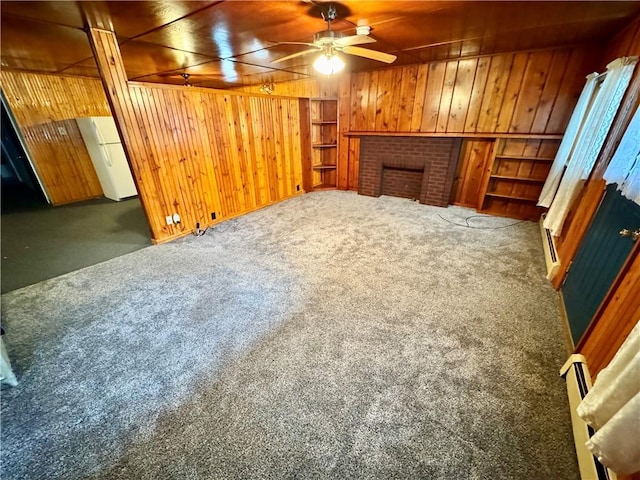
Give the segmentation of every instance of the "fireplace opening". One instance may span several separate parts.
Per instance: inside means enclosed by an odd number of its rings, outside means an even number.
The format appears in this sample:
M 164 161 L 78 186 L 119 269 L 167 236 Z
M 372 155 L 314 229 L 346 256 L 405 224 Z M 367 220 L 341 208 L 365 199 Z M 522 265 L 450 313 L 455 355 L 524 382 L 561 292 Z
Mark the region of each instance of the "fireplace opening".
M 419 199 L 421 194 L 424 169 L 389 167 L 384 166 L 382 173 L 382 190 L 380 194 L 411 199 Z

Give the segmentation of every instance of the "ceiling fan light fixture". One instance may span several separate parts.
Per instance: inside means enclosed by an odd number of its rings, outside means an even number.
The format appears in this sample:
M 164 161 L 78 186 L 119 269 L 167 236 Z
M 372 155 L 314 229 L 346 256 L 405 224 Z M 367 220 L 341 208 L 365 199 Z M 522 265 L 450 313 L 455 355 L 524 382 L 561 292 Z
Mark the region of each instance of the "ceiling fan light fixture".
M 345 63 L 339 56 L 332 52 L 328 53 L 323 53 L 314 61 L 313 66 L 315 70 L 324 75 L 330 76 L 339 72 L 345 67 Z

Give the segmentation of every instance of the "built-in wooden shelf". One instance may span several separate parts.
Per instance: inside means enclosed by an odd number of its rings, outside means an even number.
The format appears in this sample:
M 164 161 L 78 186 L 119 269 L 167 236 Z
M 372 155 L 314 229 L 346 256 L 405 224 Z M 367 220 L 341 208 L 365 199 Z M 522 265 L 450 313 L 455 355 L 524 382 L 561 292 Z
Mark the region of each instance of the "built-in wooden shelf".
M 337 168 L 336 165 L 315 165 L 314 164 L 313 169 L 318 170 L 326 170 L 335 169 Z
M 506 199 L 513 200 L 529 202 L 537 202 L 538 198 L 534 198 L 522 196 L 508 194 L 504 194 L 489 192 L 488 192 L 484 195 L 493 197 Z
M 303 164 L 306 179 L 303 179 L 306 191 L 331 188 L 336 188 L 338 168 L 338 134 L 339 130 L 338 107 L 338 100 L 334 98 L 311 98 L 307 100 L 300 99 L 301 111 L 306 112 L 309 131 L 308 137 L 310 152 L 308 163 Z
M 542 178 L 521 177 L 519 176 L 500 175 L 492 174 L 491 177 L 492 178 L 508 180 L 528 182 L 535 183 L 544 183 L 546 179 Z
M 560 143 L 561 136 L 545 136 L 541 138 L 535 138 L 525 135 L 505 138 L 496 138 L 487 158 L 478 198 L 478 210 L 487 213 L 537 221 L 544 209 L 536 205 Z
M 495 158 L 498 159 L 524 160 L 528 160 L 542 162 L 553 162 L 555 158 L 550 158 L 530 156 L 526 156 L 504 155 L 496 155 Z
M 343 134 L 347 136 L 391 136 L 414 137 L 441 137 L 470 138 L 501 139 L 525 139 L 558 140 L 563 138 L 563 134 L 523 134 L 501 133 L 483 133 L 461 132 L 452 133 L 412 132 L 391 132 L 369 131 L 350 131 Z

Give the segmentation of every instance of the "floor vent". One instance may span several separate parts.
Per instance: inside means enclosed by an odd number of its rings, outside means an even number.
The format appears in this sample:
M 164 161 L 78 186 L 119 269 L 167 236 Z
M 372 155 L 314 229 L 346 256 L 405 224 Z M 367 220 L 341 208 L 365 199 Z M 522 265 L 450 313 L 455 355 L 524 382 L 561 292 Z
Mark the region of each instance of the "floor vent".
M 602 465 L 591 453 L 587 448 L 585 444 L 594 433 L 593 429 L 577 415 L 577 407 L 592 386 L 591 377 L 587 366 L 585 357 L 579 354 L 572 354 L 560 371 L 560 376 L 565 377 L 571 415 L 574 439 L 578 463 L 582 480 L 617 480 L 616 474 Z
M 547 279 L 552 280 L 560 266 L 560 262 L 557 255 L 553 238 L 550 231 L 544 227 L 544 219 L 546 218 L 546 214 L 542 214 L 539 224 L 540 225 L 545 261 L 547 268 Z

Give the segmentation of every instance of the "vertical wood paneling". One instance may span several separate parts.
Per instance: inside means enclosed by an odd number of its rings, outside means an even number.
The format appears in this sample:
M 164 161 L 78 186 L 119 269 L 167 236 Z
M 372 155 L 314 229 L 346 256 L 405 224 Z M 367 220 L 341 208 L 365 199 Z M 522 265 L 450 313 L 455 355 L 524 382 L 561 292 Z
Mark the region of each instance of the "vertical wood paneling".
M 351 100 L 350 96 L 351 90 L 351 75 L 345 75 L 339 80 L 338 91 L 338 136 L 337 140 L 338 144 L 337 159 L 337 188 L 344 190 L 349 189 L 349 138 L 345 134 L 350 130 L 351 114 Z
M 586 75 L 596 70 L 598 64 L 595 60 L 599 58 L 601 52 L 591 49 L 573 49 L 566 65 L 566 71 L 555 99 L 553 108 L 550 113 L 544 133 L 563 133 L 565 130 L 570 119 L 571 114 L 579 96 L 586 82 Z
M 86 78 L 36 74 L 3 70 L 0 74 L 3 89 L 36 169 L 53 204 L 61 204 L 79 201 L 99 196 L 103 193 L 94 168 L 74 118 L 78 117 L 95 116 L 110 116 L 111 112 L 99 80 Z
M 446 131 L 451 132 L 464 132 L 467 113 L 469 109 L 470 98 L 478 65 L 478 59 L 468 59 L 459 61 L 451 105 L 449 113 L 449 119 L 446 127 Z
M 481 132 L 495 132 L 499 120 L 507 86 L 511 77 L 511 73 L 516 55 L 510 54 L 511 55 L 497 56 L 492 58 L 491 69 L 489 78 L 486 88 L 477 130 Z
M 416 81 L 416 87 L 414 97 L 414 101 L 411 116 L 410 131 L 415 132 L 420 131 L 422 119 L 422 114 L 424 107 L 429 68 L 428 65 L 419 65 Z
M 511 67 L 507 84 L 505 88 L 503 100 L 499 110 L 495 131 L 503 133 L 508 131 L 513 127 L 512 123 L 513 113 L 517 102 L 522 92 L 523 95 L 533 87 L 524 81 L 525 73 L 534 61 L 529 54 L 524 53 L 515 55 Z M 534 59 L 539 56 L 533 56 Z
M 357 190 L 358 186 L 359 168 L 360 139 L 356 137 L 350 137 L 349 142 L 349 189 Z
M 418 66 L 412 65 L 353 74 L 351 84 L 352 130 L 363 131 L 446 133 L 536 133 L 559 134 L 563 132 L 584 83 L 584 76 L 596 66 L 597 59 L 592 50 L 584 47 L 496 55 L 434 63 Z
M 272 95 L 279 96 L 306 98 L 336 97 L 338 94 L 338 83 L 341 76 L 333 78 L 311 78 L 274 83 L 275 88 Z M 260 91 L 261 84 L 238 87 L 229 90 L 235 92 L 259 95 L 263 95 L 265 93 Z
M 571 52 L 566 50 L 553 51 L 553 58 L 549 74 L 543 88 L 536 110 L 533 123 L 530 129 L 531 132 L 542 133 L 546 131 L 547 124 L 556 99 L 565 76 L 571 76 L 572 72 L 567 71 L 567 65 Z
M 458 67 L 459 62 L 456 61 L 452 62 L 447 62 L 442 89 L 440 96 L 440 101 L 436 124 L 436 132 L 448 132 L 448 127 L 447 129 L 453 96 L 453 92 L 457 81 Z
M 464 132 L 477 132 L 478 120 L 480 113 L 488 76 L 491 59 L 490 57 L 483 57 L 478 60 L 476 68 L 473 85 L 467 111 Z
M 427 63 L 352 74 L 350 84 L 349 118 L 351 131 L 486 134 L 488 140 L 496 133 L 529 134 L 562 134 L 565 128 L 583 85 L 585 75 L 594 69 L 598 61 L 598 52 L 589 47 L 578 47 L 516 53 L 499 54 L 475 58 Z M 467 205 L 477 205 L 478 187 L 481 181 L 475 173 L 486 161 L 489 150 L 487 141 L 478 139 L 465 145 L 452 202 Z M 533 207 L 495 198 L 491 201 L 499 208 L 493 210 L 514 214 L 519 217 L 532 217 L 540 211 Z M 503 181 L 494 181 L 496 187 L 509 189 L 508 194 L 532 197 L 538 187 L 532 182 L 518 185 Z M 540 178 L 544 175 L 539 164 L 520 162 L 512 175 Z M 349 189 L 357 189 L 357 178 L 352 180 L 352 171 L 357 169 L 357 152 L 351 139 L 347 153 L 349 166 Z M 538 151 L 529 147 L 533 156 L 547 156 L 549 152 Z M 549 150 L 545 142 L 537 142 L 539 148 Z
M 425 90 L 425 97 L 420 130 L 422 132 L 435 132 L 437 126 L 438 116 L 440 112 L 440 107 L 442 91 L 444 87 L 444 82 L 447 64 L 443 62 L 429 64 L 428 78 Z
M 458 171 L 454 180 L 452 200 L 452 204 L 476 208 L 484 171 L 486 167 L 492 147 L 495 142 L 491 139 L 468 139 L 463 142 L 461 150 L 460 160 L 458 166 Z
M 133 108 L 141 128 L 155 134 L 145 139 L 149 149 L 158 155 L 162 152 L 162 158 L 157 167 L 158 175 L 151 179 L 150 186 L 169 197 L 168 208 L 182 215 L 184 227 L 189 232 L 198 222 L 202 226 L 211 224 L 211 213 L 216 212 L 216 221 L 253 210 L 302 192 L 302 174 L 300 138 L 300 113 L 297 99 L 282 97 L 260 97 L 232 94 L 226 95 L 195 88 L 167 87 L 152 85 L 130 84 L 129 89 L 134 97 L 146 97 L 150 102 Z M 162 219 L 168 214 L 153 206 L 151 215 Z
M 225 94 L 214 90 L 127 82 L 114 35 L 108 31 L 91 30 L 95 51 L 118 121 L 155 241 L 162 241 L 193 231 L 198 223 L 203 227 L 217 221 L 247 212 L 302 192 L 302 165 L 300 100 L 296 98 L 232 93 Z M 179 225 L 165 226 L 164 218 L 173 213 L 179 213 L 182 220 Z M 210 217 L 215 213 L 215 221 Z

